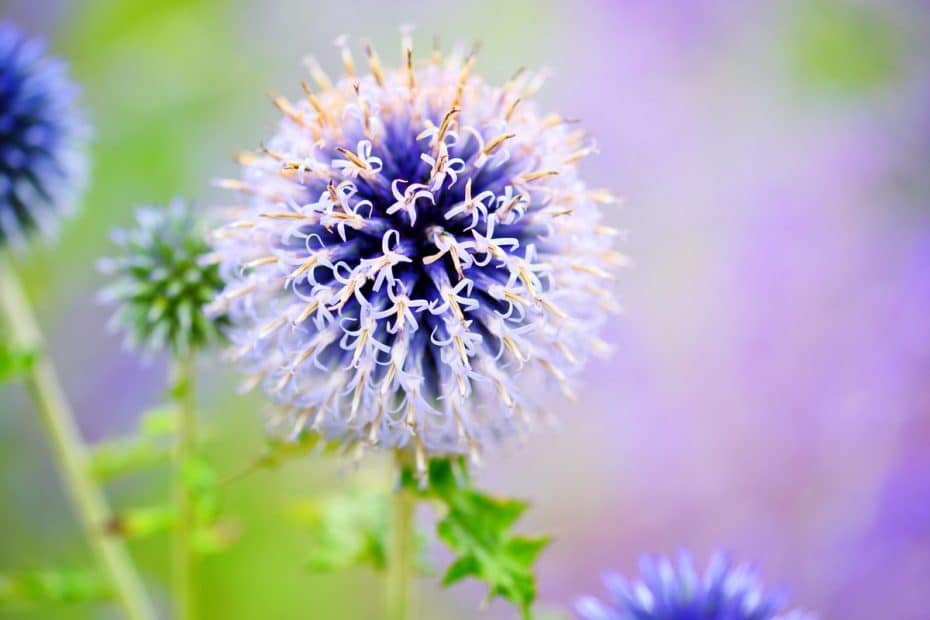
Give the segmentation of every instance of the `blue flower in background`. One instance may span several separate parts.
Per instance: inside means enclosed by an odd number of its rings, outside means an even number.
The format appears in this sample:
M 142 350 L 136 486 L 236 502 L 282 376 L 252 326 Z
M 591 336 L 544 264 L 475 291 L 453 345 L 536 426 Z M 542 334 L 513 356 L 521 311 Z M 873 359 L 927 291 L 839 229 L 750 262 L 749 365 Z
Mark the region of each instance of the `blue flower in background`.
M 339 41 L 347 76 L 334 83 L 313 60 L 307 61 L 315 87 L 302 83 L 306 96 L 294 104 L 280 96 L 273 101 L 285 116 L 262 152 L 242 154 L 243 177 L 219 183 L 242 194 L 242 204 L 221 211 L 213 242 L 226 288 L 213 307 L 230 315 L 234 356 L 280 407 L 272 428 L 291 437 L 315 430 L 330 438 L 398 448 L 412 442 L 419 455 L 476 452 L 488 442 L 521 432 L 538 417 L 547 384 L 571 394 L 571 377 L 590 353 L 607 349 L 596 333 L 616 304 L 609 289 L 614 270 L 624 259 L 612 249 L 616 231 L 602 224 L 602 205 L 614 202 L 609 193 L 585 186 L 576 163 L 596 149 L 587 134 L 559 115 L 541 115 L 532 99 L 543 77 L 523 71 L 498 88 L 473 75 L 475 57 L 458 53 L 416 61 L 407 39 L 401 69 L 385 70 L 373 50 L 367 49 L 369 73 L 361 76 L 343 39 Z
M 62 61 L 46 57 L 43 43 L 35 39 L 27 39 L 10 23 L 0 23 L 0 244 L 21 243 L 25 234 L 34 229 L 53 232 L 57 222 L 57 213 L 70 211 L 83 189 L 86 176 L 85 146 L 88 132 L 77 104 L 78 87 L 68 77 L 66 67 Z
M 815 620 L 815 616 L 797 610 L 780 615 L 783 602 L 780 594 L 764 588 L 753 569 L 746 566 L 732 566 L 726 554 L 715 553 L 703 575 L 697 571 L 690 554 L 682 552 L 676 567 L 668 558 L 643 558 L 640 562 L 640 581 L 632 582 L 617 574 L 607 575 L 605 582 L 611 596 L 611 602 L 605 603 L 592 597 L 581 598 L 576 607 L 581 620 Z

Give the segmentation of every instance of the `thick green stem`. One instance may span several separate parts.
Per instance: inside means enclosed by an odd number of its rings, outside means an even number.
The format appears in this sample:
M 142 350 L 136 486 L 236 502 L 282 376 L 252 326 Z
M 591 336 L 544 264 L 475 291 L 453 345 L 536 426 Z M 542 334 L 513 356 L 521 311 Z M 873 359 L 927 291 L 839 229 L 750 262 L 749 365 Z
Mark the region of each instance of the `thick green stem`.
M 194 578 L 194 566 L 195 560 L 191 540 L 194 526 L 193 503 L 190 487 L 185 478 L 185 469 L 192 458 L 195 445 L 196 413 L 194 355 L 176 355 L 172 370 L 172 392 L 177 404 L 178 412 L 174 458 L 175 499 L 177 518 L 174 534 L 174 595 L 177 620 L 193 620 L 196 616 Z
M 401 482 L 392 494 L 391 502 L 387 576 L 387 620 L 410 620 L 414 618 L 415 536 L 414 517 L 416 502 L 416 494 Z M 396 478 L 400 480 L 404 464 L 403 454 L 398 451 L 395 456 Z
M 99 564 L 108 577 L 117 598 L 130 620 L 154 620 L 156 616 L 123 542 L 106 534 L 105 525 L 111 521 L 112 514 L 103 493 L 90 475 L 88 452 L 81 438 L 72 413 L 52 363 L 45 352 L 42 336 L 27 297 L 8 254 L 0 249 L 0 308 L 9 327 L 14 345 L 35 351 L 37 357 L 26 378 L 26 382 L 52 446 L 62 480 Z

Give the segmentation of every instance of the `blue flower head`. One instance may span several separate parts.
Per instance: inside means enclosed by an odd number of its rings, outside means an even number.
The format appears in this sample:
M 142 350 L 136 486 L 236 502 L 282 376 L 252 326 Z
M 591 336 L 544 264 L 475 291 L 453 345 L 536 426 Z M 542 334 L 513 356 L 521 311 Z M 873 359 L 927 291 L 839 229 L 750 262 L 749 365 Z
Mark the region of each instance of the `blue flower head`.
M 38 40 L 25 38 L 12 24 L 0 22 L 0 245 L 22 242 L 25 234 L 35 229 L 52 232 L 57 222 L 56 213 L 70 210 L 81 193 L 86 177 L 85 146 L 88 132 L 77 104 L 78 88 L 68 77 L 64 63 L 44 56 L 44 45 Z
M 582 598 L 576 606 L 581 620 L 816 620 L 815 616 L 796 610 L 782 615 L 783 600 L 779 593 L 765 589 L 752 569 L 746 566 L 733 566 L 726 555 L 719 552 L 714 554 L 703 576 L 697 571 L 689 554 L 682 552 L 676 567 L 668 558 L 643 558 L 640 563 L 640 580 L 632 582 L 615 573 L 607 576 L 605 581 L 611 596 L 609 604 L 590 597 Z
M 475 56 L 456 53 L 417 60 L 406 37 L 400 69 L 387 71 L 372 48 L 366 48 L 369 72 L 360 73 L 343 38 L 338 41 L 347 77 L 333 82 L 311 58 L 307 63 L 314 85 L 304 83 L 302 100 L 273 99 L 284 118 L 261 152 L 241 155 L 242 178 L 219 183 L 243 196 L 241 205 L 221 211 L 213 242 L 226 287 L 213 306 L 230 315 L 236 359 L 280 406 L 272 426 L 291 436 L 315 430 L 330 438 L 391 447 L 413 445 L 418 455 L 475 452 L 487 442 L 522 431 L 536 418 L 548 384 L 571 394 L 571 377 L 589 355 L 607 349 L 597 333 L 607 314 L 617 309 L 609 285 L 623 257 L 612 249 L 616 231 L 603 224 L 602 206 L 614 201 L 606 191 L 590 189 L 578 174 L 577 162 L 595 150 L 587 134 L 559 115 L 541 115 L 532 98 L 543 79 L 523 71 L 498 88 L 473 75 Z

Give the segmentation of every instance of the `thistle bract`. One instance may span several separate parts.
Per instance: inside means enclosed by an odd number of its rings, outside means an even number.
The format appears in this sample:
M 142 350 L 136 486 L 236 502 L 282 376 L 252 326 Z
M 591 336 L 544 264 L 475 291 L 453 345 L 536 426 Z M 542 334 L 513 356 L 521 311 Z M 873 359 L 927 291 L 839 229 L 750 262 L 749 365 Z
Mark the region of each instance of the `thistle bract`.
M 77 104 L 78 88 L 68 77 L 64 62 L 46 57 L 42 41 L 25 38 L 12 24 L 0 22 L 0 245 L 22 242 L 25 234 L 36 228 L 49 232 L 54 230 L 57 219 L 56 213 L 71 210 L 83 187 L 86 175 L 85 146 L 88 132 Z
M 542 78 L 524 72 L 497 88 L 472 75 L 475 57 L 458 54 L 417 62 L 406 39 L 401 69 L 386 71 L 374 51 L 367 47 L 369 73 L 360 75 L 345 41 L 339 40 L 347 76 L 334 83 L 312 59 L 307 62 L 315 85 L 302 84 L 305 96 L 297 102 L 274 98 L 284 117 L 262 151 L 241 155 L 242 178 L 219 183 L 242 194 L 244 204 L 223 211 L 213 240 L 226 287 L 214 306 L 229 313 L 233 326 L 229 333 L 242 367 L 271 394 L 283 413 L 272 420 L 272 427 L 290 435 L 313 429 L 328 437 L 398 447 L 413 441 L 420 455 L 475 451 L 491 440 L 518 432 L 533 420 L 546 383 L 571 393 L 571 376 L 589 354 L 607 348 L 597 335 L 606 313 L 616 308 L 607 284 L 622 257 L 612 250 L 613 230 L 602 223 L 601 205 L 613 201 L 607 192 L 589 189 L 577 174 L 577 162 L 595 149 L 585 134 L 564 118 L 539 113 L 531 98 Z
M 718 552 L 712 558 L 703 576 L 696 569 L 689 554 L 682 553 L 676 566 L 667 558 L 643 558 L 640 563 L 640 580 L 632 582 L 615 573 L 606 577 L 605 582 L 612 599 L 606 603 L 590 597 L 580 600 L 576 607 L 581 620 L 816 620 L 815 616 L 797 610 L 779 615 L 784 602 L 779 594 L 763 586 L 752 569 L 745 566 L 733 566 L 725 554 Z
M 208 248 L 199 222 L 193 210 L 182 199 L 175 199 L 166 207 L 140 207 L 136 213 L 136 226 L 130 230 L 116 229 L 111 236 L 124 253 L 118 257 L 101 259 L 98 263 L 99 271 L 114 276 L 115 281 L 101 293 L 102 301 L 120 305 L 110 324 L 115 328 L 126 328 L 129 344 L 153 351 L 168 347 L 177 353 L 184 353 L 208 343 L 217 333 L 217 325 L 225 319 L 207 317 L 203 309 L 222 287 L 217 266 L 209 262 L 207 254 Z

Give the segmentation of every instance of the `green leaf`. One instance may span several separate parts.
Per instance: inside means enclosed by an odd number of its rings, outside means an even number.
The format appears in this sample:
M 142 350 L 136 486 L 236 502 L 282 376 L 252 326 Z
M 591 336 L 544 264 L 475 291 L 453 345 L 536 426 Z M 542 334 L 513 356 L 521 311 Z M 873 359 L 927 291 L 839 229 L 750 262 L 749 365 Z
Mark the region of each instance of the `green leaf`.
M 94 448 L 90 458 L 90 471 L 97 479 L 105 482 L 158 465 L 164 464 L 170 460 L 171 447 L 164 439 L 174 433 L 176 426 L 177 410 L 174 405 L 164 405 L 145 412 L 140 421 L 138 433 L 133 436 L 102 443 Z
M 196 552 L 200 554 L 207 555 L 217 554 L 226 550 L 234 544 L 239 538 L 241 534 L 241 530 L 236 523 L 229 521 L 224 521 L 215 523 L 207 527 L 203 527 L 196 530 L 193 537 L 193 546 Z
M 220 506 L 219 489 L 219 482 L 218 477 L 212 465 L 205 458 L 198 456 L 194 456 L 182 465 L 181 474 L 184 485 L 188 488 L 193 503 L 194 523 L 198 525 L 208 525 L 214 523 L 218 515 Z
M 0 343 L 0 384 L 23 375 L 30 371 L 34 365 L 37 357 L 34 351 L 26 349 L 11 347 Z
M 79 570 L 52 570 L 46 571 L 0 575 L 0 608 L 11 604 L 22 603 L 80 603 L 101 600 L 109 597 L 110 592 L 105 580 L 95 573 Z
M 170 459 L 170 447 L 155 445 L 149 440 L 133 438 L 108 442 L 98 445 L 91 454 L 90 465 L 91 471 L 95 478 L 103 482 L 108 482 L 119 477 L 149 468 L 156 465 L 167 463 Z
M 150 506 L 152 507 L 135 508 L 124 512 L 113 518 L 107 526 L 107 533 L 127 539 L 142 538 L 170 530 L 176 522 L 176 513 L 173 506 Z
M 370 566 L 382 571 L 386 566 L 389 507 L 389 497 L 382 493 L 370 493 L 362 491 L 354 491 L 317 500 L 307 500 L 295 505 L 291 511 L 291 518 L 310 525 L 313 547 L 307 559 L 307 566 L 311 571 L 328 572 L 355 566 Z
M 177 405 L 172 403 L 167 403 L 148 410 L 142 415 L 140 423 L 140 431 L 143 436 L 152 439 L 169 436 L 173 435 L 176 431 L 178 415 Z
M 427 495 L 436 499 L 446 506 L 446 515 L 437 525 L 437 536 L 459 556 L 448 569 L 443 580 L 443 585 L 450 585 L 470 576 L 488 583 L 488 600 L 500 596 L 515 604 L 524 618 L 529 618 L 536 591 L 533 565 L 540 552 L 550 541 L 545 537 L 526 537 L 513 535 L 510 529 L 528 507 L 525 502 L 486 495 L 472 488 L 463 461 L 444 459 L 430 462 Z

